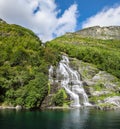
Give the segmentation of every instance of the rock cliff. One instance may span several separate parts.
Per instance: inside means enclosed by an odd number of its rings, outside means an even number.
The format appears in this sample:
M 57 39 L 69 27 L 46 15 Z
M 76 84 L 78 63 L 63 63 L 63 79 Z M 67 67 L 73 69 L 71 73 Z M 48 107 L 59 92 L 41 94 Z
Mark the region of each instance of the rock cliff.
M 90 37 L 100 39 L 105 39 L 103 40 L 110 39 L 115 39 L 120 40 L 120 26 L 113 26 L 105 27 L 95 26 L 93 27 L 86 28 L 84 29 L 76 32 L 76 33 L 81 35 L 85 37 Z

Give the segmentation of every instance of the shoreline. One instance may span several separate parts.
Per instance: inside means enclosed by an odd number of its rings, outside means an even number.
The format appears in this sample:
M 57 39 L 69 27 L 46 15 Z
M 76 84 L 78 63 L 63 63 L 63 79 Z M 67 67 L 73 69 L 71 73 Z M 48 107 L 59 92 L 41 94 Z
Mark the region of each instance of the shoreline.
M 64 110 L 77 109 L 92 109 L 103 110 L 107 111 L 112 110 L 120 110 L 120 107 L 113 107 L 115 108 L 111 107 L 113 108 L 107 107 L 102 107 L 94 105 L 95 106 L 89 106 L 83 107 L 85 106 L 77 108 L 69 107 L 56 107 L 58 106 L 54 107 L 56 106 L 50 107 L 41 108 L 38 110 Z M 18 105 L 17 106 L 13 107 L 15 106 L 0 106 L 0 110 L 10 109 L 11 110 L 23 110 L 22 106 Z M 28 109 L 26 110 L 30 110 L 32 109 Z
M 12 106 L 0 106 L 0 110 L 7 109 L 12 109 L 21 110 L 23 108 L 19 105 L 15 106 L 16 107 Z

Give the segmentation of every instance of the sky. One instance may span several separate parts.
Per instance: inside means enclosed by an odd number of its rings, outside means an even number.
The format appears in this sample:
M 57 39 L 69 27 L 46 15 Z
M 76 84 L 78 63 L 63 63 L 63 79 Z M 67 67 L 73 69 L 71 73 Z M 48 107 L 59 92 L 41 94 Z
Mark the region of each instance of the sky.
M 0 17 L 8 23 L 11 24 L 17 24 L 30 29 L 44 42 L 51 40 L 66 33 L 67 32 L 74 32 L 82 29 L 88 27 L 100 25 L 98 26 L 120 26 L 120 0 L 0 0 Z

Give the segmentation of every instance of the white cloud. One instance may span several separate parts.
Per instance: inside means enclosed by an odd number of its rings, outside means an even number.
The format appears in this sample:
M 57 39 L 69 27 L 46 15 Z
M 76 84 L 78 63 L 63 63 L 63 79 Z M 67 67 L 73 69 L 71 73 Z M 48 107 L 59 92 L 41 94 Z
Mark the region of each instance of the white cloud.
M 1 18 L 9 23 L 13 24 L 18 24 L 28 28 L 32 30 L 44 41 L 50 40 L 54 38 L 54 35 L 59 36 L 67 32 L 74 31 L 76 27 L 77 17 L 77 5 L 75 4 L 72 5 L 67 9 L 65 11 L 61 16 L 62 17 L 58 17 L 58 15 L 60 12 L 61 11 L 57 9 L 57 4 L 56 6 L 55 0 L 0 0 L 0 18 Z M 37 13 L 32 13 L 35 12 Z
M 69 32 L 73 32 L 77 23 L 76 24 L 77 21 L 76 20 L 77 16 L 76 18 L 77 14 L 76 16 L 77 12 L 77 9 L 76 11 L 77 7 L 76 5 L 72 5 L 69 9 L 65 11 L 61 18 L 59 18 L 56 31 L 57 31 L 57 36 L 64 34 L 64 29 L 68 31 Z
M 120 4 L 119 6 L 115 6 L 110 8 L 104 9 L 100 12 L 93 16 L 89 18 L 85 21 L 83 22 L 82 27 L 82 28 L 86 28 L 87 27 L 99 25 L 100 26 L 107 26 L 118 25 L 119 27 L 120 23 Z

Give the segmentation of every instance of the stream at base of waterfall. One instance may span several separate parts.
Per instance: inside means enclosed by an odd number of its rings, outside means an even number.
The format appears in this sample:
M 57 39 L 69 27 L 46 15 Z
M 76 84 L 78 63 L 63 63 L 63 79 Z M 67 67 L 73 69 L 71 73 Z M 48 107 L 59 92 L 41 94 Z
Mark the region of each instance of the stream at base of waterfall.
M 62 58 L 62 60 L 60 61 L 58 66 L 56 70 L 56 79 L 54 81 L 56 82 L 60 82 L 61 87 L 63 87 L 68 95 L 69 95 L 71 100 L 71 105 L 69 106 L 73 107 L 90 106 L 91 106 L 91 105 L 88 100 L 88 97 L 83 87 L 83 85 L 80 75 L 77 71 L 72 69 L 69 64 L 69 59 L 68 57 L 63 55 Z M 49 80 L 52 84 L 53 83 L 53 76 L 52 78 L 54 70 L 53 66 L 51 66 L 49 70 Z

